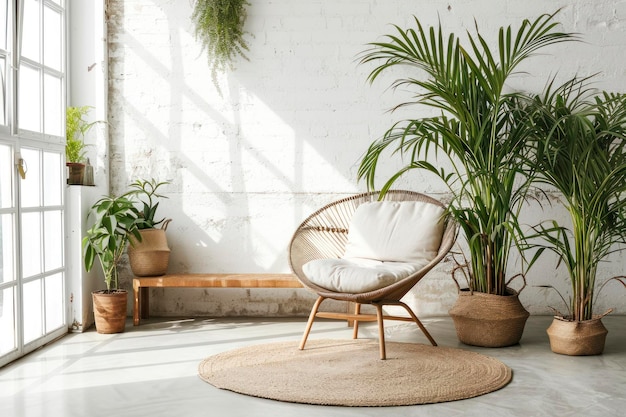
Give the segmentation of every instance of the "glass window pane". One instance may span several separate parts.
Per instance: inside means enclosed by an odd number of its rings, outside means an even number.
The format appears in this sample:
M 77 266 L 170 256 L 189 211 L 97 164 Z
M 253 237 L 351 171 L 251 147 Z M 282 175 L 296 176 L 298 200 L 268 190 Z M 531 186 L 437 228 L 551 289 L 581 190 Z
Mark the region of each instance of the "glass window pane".
M 7 49 L 7 44 L 8 38 L 7 34 L 8 30 L 8 23 L 7 19 L 8 13 L 8 7 L 9 1 L 0 2 L 0 49 Z
M 37 150 L 22 148 L 21 155 L 24 160 L 26 173 L 25 179 L 20 179 L 21 189 L 21 193 L 20 195 L 22 207 L 26 208 L 33 207 L 40 207 L 40 195 L 41 185 L 40 187 L 41 174 L 40 170 L 41 166 L 40 158 L 41 152 Z
M 0 290 L 0 355 L 10 352 L 16 349 L 15 308 L 14 298 L 15 296 L 15 290 L 13 287 Z
M 40 75 L 39 71 L 22 63 L 19 73 L 18 100 L 18 128 L 37 132 L 41 132 L 41 107 L 40 103 L 41 91 Z
M 62 210 L 57 210 L 59 211 L 44 212 L 44 247 L 45 271 L 50 271 L 62 267 L 64 263 L 63 260 L 63 247 L 64 241 L 62 215 Z
M 43 334 L 43 325 L 42 314 L 43 310 L 42 287 L 42 280 L 37 280 L 23 284 L 23 315 L 24 319 L 23 323 L 24 339 L 24 343 L 28 343 L 42 336 Z
M 41 257 L 41 243 L 43 240 L 40 213 L 24 213 L 22 216 L 22 269 L 24 277 L 28 277 L 33 276 L 42 272 Z
M 14 246 L 14 214 L 2 214 L 0 217 L 0 283 L 4 283 L 16 280 L 14 264 L 15 255 Z
M 14 167 L 13 162 L 12 147 L 7 145 L 0 144 L 0 208 L 10 208 L 14 206 L 13 197 L 13 169 Z
M 53 10 L 48 7 L 44 7 L 44 49 L 44 65 L 60 71 L 62 69 L 61 64 L 62 51 L 61 47 L 62 43 L 62 21 L 61 14 Z
M 43 206 L 54 206 L 62 204 L 62 195 L 63 191 L 62 182 L 63 182 L 62 177 L 64 170 L 62 164 L 62 157 L 60 153 L 56 152 L 43 152 L 43 171 L 45 174 L 43 177 Z
M 63 302 L 64 298 L 63 291 L 63 275 L 59 273 L 45 278 L 45 292 L 46 332 L 49 332 L 59 328 L 64 324 L 64 309 Z
M 22 56 L 26 57 L 36 62 L 41 63 L 40 58 L 40 40 L 41 36 L 40 27 L 40 2 L 37 0 L 24 0 L 24 13 L 22 37 Z
M 64 134 L 62 127 L 63 114 L 62 113 L 63 106 L 62 97 L 62 82 L 60 78 L 51 75 L 45 74 L 44 79 L 44 133 L 57 136 L 63 136 Z
M 7 125 L 6 118 L 6 102 L 7 98 L 6 81 L 5 83 L 6 77 L 6 57 L 0 55 L 0 125 Z

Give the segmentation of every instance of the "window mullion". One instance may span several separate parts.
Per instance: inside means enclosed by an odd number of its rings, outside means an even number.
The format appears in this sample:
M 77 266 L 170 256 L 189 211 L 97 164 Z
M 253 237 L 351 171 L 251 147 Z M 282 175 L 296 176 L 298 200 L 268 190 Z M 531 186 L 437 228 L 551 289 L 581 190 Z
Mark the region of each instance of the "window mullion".
M 11 53 L 10 78 L 7 82 L 10 97 L 7 101 L 9 102 L 8 122 L 10 126 L 10 131 L 13 136 L 18 135 L 18 128 L 17 124 L 18 114 L 17 90 L 22 42 L 21 28 L 23 27 L 24 5 L 24 0 L 15 0 L 10 3 L 14 6 L 11 9 L 11 20 L 12 24 L 11 37 L 12 52 Z

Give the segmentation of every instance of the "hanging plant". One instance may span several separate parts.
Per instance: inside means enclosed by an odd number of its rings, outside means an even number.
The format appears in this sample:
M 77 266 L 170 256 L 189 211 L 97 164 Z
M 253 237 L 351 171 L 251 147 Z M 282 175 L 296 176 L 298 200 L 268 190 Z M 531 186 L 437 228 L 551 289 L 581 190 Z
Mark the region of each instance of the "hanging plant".
M 195 0 L 193 13 L 191 18 L 195 26 L 195 35 L 202 45 L 202 50 L 206 51 L 213 80 L 217 86 L 217 72 L 223 72 L 234 68 L 234 60 L 237 55 L 249 60 L 244 51 L 250 50 L 244 36 L 244 26 L 247 16 L 246 6 L 250 4 L 245 0 Z

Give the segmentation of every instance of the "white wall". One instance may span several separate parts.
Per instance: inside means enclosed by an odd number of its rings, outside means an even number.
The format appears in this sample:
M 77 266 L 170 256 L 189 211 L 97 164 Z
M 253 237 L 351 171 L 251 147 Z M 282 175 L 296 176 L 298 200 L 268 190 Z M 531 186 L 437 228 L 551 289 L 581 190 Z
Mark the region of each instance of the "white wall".
M 487 37 L 500 27 L 563 8 L 558 18 L 565 31 L 580 32 L 585 42 L 552 47 L 550 55 L 535 57 L 511 86 L 540 89 L 551 75 L 568 78 L 577 72 L 586 75 L 597 72 L 600 88 L 626 91 L 622 54 L 626 36 L 626 1 L 601 1 L 481 0 L 477 1 L 373 0 L 251 1 L 247 24 L 250 61 L 238 60 L 235 70 L 219 78 L 223 97 L 215 90 L 205 58 L 193 36 L 190 1 L 154 0 L 108 1 L 110 177 L 113 192 L 122 193 L 129 182 L 139 177 L 172 180 L 159 214 L 175 219 L 167 230 L 172 250 L 170 272 L 288 272 L 287 245 L 296 226 L 312 211 L 333 200 L 366 189 L 355 179 L 359 160 L 368 145 L 403 115 L 386 112 L 408 94 L 392 91 L 384 81 L 371 86 L 366 83 L 368 68 L 357 64 L 356 57 L 371 43 L 392 30 L 390 24 L 409 25 L 415 13 L 424 23 L 435 24 L 439 19 L 450 32 L 473 30 L 474 18 Z M 312 298 L 305 290 L 154 290 L 152 304 L 154 315 L 284 315 L 307 314 Z M 449 276 L 450 265 L 443 265 L 420 284 L 423 295 L 417 297 L 421 314 L 444 315 L 455 300 L 455 287 Z M 529 275 L 529 287 L 522 293 L 522 301 L 533 314 L 549 313 L 548 304 L 560 307 L 556 296 L 542 292 L 531 285 L 551 283 L 567 292 L 563 271 L 554 271 L 554 261 L 547 258 Z M 413 174 L 402 186 L 445 199 L 442 186 L 428 177 Z M 599 309 L 611 306 L 626 313 L 623 292 L 614 287 L 605 293 Z M 531 223 L 545 216 L 536 204 L 525 213 Z M 624 263 L 618 258 L 606 268 L 608 273 L 620 273 Z
M 84 270 L 81 239 L 87 228 L 85 220 L 91 204 L 109 189 L 108 178 L 107 123 L 98 123 L 86 134 L 85 141 L 88 145 L 87 155 L 95 170 L 95 186 L 68 186 L 66 196 L 66 223 L 69 236 L 66 248 L 68 271 L 68 319 L 71 329 L 77 331 L 86 330 L 94 322 L 91 292 L 105 288 L 102 271 L 97 267 L 88 273 Z M 68 30 L 68 87 L 67 106 L 91 106 L 92 108 L 87 117 L 92 121 L 103 121 L 107 119 L 107 90 L 106 27 L 104 19 L 104 0 L 68 2 L 69 23 Z

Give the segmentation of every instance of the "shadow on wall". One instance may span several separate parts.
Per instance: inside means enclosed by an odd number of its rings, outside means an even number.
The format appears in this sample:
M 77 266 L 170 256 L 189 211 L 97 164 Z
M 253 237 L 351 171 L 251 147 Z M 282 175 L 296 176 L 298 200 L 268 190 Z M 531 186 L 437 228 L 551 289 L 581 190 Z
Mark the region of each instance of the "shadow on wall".
M 381 136 L 394 121 L 407 117 L 411 108 L 393 114 L 385 113 L 409 91 L 384 91 L 385 80 L 372 87 L 365 82 L 369 69 L 357 66 L 356 56 L 390 29 L 389 24 L 410 25 L 412 9 L 436 23 L 439 18 L 457 32 L 471 28 L 476 11 L 471 4 L 421 2 L 394 0 L 387 2 L 337 2 L 326 0 L 303 5 L 297 2 L 251 3 L 246 27 L 254 36 L 250 38 L 250 61 L 238 60 L 236 70 L 219 77 L 223 97 L 218 94 L 212 82 L 206 59 L 193 35 L 191 3 L 160 0 L 141 0 L 133 3 L 111 0 L 108 4 L 109 55 L 110 173 L 112 193 L 122 193 L 134 178 L 153 178 L 173 181 L 164 191 L 169 198 L 161 203 L 161 213 L 174 219 L 167 232 L 172 251 L 170 272 L 287 272 L 287 247 L 294 229 L 307 215 L 331 201 L 365 189 L 355 181 L 359 160 L 372 140 Z M 551 5 L 536 6 L 542 10 L 518 10 L 511 0 L 481 10 L 479 25 L 486 34 L 492 26 L 504 24 L 502 16 L 515 22 L 530 15 L 553 11 Z M 445 200 L 444 189 L 429 177 L 413 176 L 398 187 L 418 190 Z M 562 14 L 569 19 L 585 6 L 574 1 Z M 452 285 L 447 281 L 436 287 L 447 294 Z M 570 54 L 554 57 L 567 65 Z M 390 166 L 380 177 L 397 170 L 398 166 Z M 448 273 L 438 272 L 437 280 Z
M 239 72 L 222 77 L 221 82 L 227 84 L 224 97 L 218 97 L 208 75 L 208 67 L 191 34 L 190 9 L 163 2 L 157 29 L 148 25 L 137 29 L 135 17 L 156 6 L 151 1 L 127 11 L 124 2 L 112 1 L 109 5 L 110 87 L 112 192 L 119 193 L 135 178 L 152 176 L 172 180 L 164 207 L 172 211 L 172 243 L 186 249 L 173 257 L 174 267 L 180 270 L 208 269 L 241 270 L 286 269 L 285 251 L 292 231 L 309 212 L 336 197 L 357 191 L 355 172 L 357 160 L 370 137 L 362 112 L 349 103 L 338 103 L 329 95 L 339 81 L 327 87 L 316 78 L 315 97 L 310 88 L 305 97 L 295 88 L 308 83 L 292 62 L 300 60 L 297 54 L 285 59 L 280 74 L 273 71 L 269 62 L 280 60 L 285 51 L 263 43 L 255 45 L 261 50 L 274 49 L 273 56 L 258 65 L 241 61 Z M 333 59 L 352 66 L 352 57 L 340 58 L 335 53 Z M 250 21 L 253 26 L 259 17 L 252 7 Z M 338 76 L 321 74 L 321 79 L 330 80 Z M 267 98 L 259 98 L 258 91 L 267 92 Z M 313 38 L 305 48 L 311 49 Z

